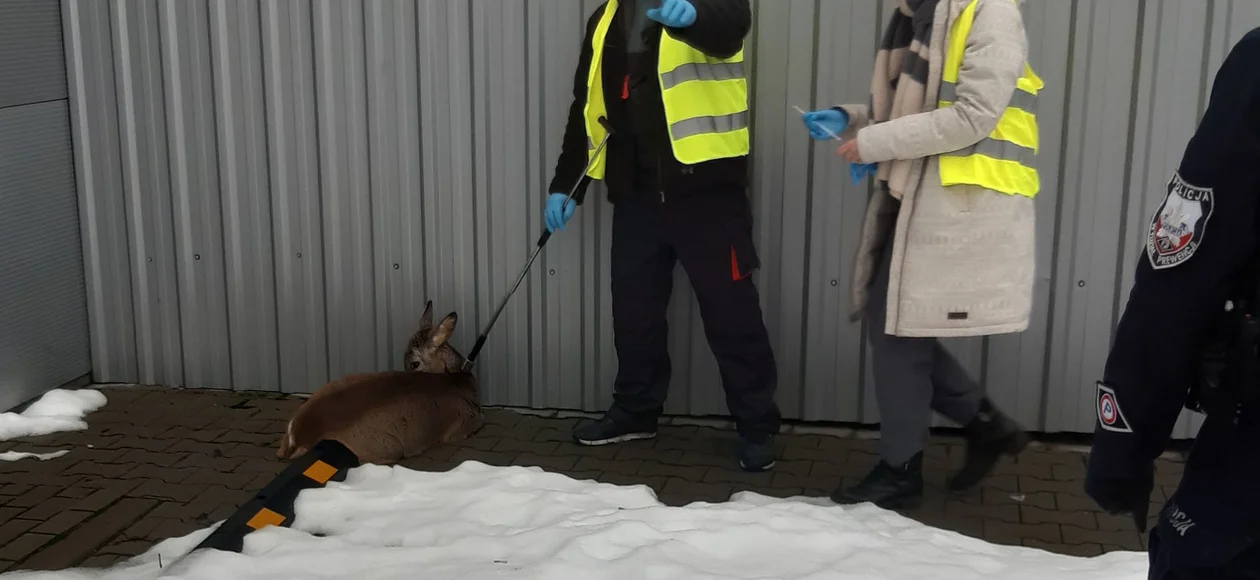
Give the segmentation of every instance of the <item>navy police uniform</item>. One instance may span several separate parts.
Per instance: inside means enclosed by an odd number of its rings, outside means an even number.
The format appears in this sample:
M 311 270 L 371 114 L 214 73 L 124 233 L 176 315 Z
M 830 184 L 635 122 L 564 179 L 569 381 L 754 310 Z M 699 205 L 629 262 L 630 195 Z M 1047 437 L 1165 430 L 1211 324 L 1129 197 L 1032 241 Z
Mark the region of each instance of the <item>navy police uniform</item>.
M 1214 79 L 1207 110 L 1168 184 L 1166 197 L 1148 225 L 1144 254 L 1096 392 L 1097 421 L 1094 444 L 1087 469 L 1086 492 L 1108 512 L 1133 514 L 1144 531 L 1149 501 L 1154 485 L 1154 461 L 1165 448 L 1177 419 L 1204 367 L 1202 352 L 1222 326 L 1227 304 L 1250 304 L 1257 295 L 1258 241 L 1260 237 L 1260 63 L 1260 28 L 1250 32 L 1234 47 Z M 1181 482 L 1164 507 L 1149 537 L 1150 579 L 1215 578 L 1260 578 L 1260 421 L 1260 405 L 1244 402 L 1238 412 L 1209 412 L 1187 460 Z

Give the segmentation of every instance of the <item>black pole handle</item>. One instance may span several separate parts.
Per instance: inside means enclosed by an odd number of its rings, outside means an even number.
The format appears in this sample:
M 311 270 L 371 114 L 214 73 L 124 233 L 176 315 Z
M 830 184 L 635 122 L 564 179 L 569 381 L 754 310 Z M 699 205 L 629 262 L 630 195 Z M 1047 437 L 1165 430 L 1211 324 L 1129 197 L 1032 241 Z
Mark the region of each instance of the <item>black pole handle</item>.
M 477 339 L 472 349 L 466 359 L 464 367 L 467 371 L 475 363 L 476 359 L 486 342 L 487 338 L 487 334 L 482 334 Z
M 542 248 L 548 242 L 552 235 L 552 232 L 544 229 L 536 243 L 536 247 Z M 601 116 L 596 120 L 605 130 L 608 136 L 610 136 L 615 133 L 610 123 L 606 117 Z M 577 189 L 585 177 L 585 170 L 572 188 L 566 201 L 566 205 L 572 201 L 575 196 Z M 589 163 L 587 169 L 589 171 Z

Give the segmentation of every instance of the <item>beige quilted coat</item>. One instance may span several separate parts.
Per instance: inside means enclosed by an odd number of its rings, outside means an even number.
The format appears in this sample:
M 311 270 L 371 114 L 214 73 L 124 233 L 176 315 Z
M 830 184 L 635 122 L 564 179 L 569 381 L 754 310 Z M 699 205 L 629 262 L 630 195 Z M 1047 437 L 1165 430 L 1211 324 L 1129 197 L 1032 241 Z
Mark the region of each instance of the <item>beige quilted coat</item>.
M 861 316 L 869 298 L 869 288 L 882 246 L 891 244 L 892 258 L 885 332 L 906 337 L 965 337 L 1020 332 L 1028 327 L 1034 278 L 1035 220 L 1033 200 L 970 186 L 943 187 L 939 180 L 938 155 L 970 146 L 991 133 L 1010 100 L 1027 56 L 1027 40 L 1020 10 L 1013 0 L 979 0 L 957 87 L 958 99 L 952 107 L 936 108 L 949 27 L 969 0 L 941 0 L 937 7 L 931 42 L 930 70 L 925 89 L 925 112 L 871 125 L 869 108 L 864 105 L 843 105 L 851 118 L 844 139 L 856 138 L 864 163 L 911 159 L 908 191 L 891 193 L 902 198 L 899 210 L 893 196 L 879 188 L 868 204 L 853 273 L 852 314 L 855 320 Z

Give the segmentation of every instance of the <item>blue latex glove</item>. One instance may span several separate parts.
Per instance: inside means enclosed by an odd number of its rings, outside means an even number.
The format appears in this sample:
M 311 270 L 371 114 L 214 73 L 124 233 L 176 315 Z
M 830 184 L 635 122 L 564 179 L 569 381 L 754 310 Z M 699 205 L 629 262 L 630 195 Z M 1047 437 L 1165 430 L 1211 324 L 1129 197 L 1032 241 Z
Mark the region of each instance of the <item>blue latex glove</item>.
M 548 232 L 563 231 L 566 223 L 570 220 L 574 213 L 576 205 L 572 200 L 566 205 L 567 194 L 559 193 L 552 193 L 548 198 L 545 208 L 544 213 L 545 224 Z
M 842 111 L 831 109 L 818 110 L 809 112 L 802 115 L 802 119 L 812 138 L 819 141 L 833 139 L 832 132 L 836 136 L 840 135 L 848 125 L 848 115 Z
M 850 163 L 850 175 L 855 185 L 860 183 L 861 180 L 868 176 L 875 174 L 877 167 L 877 163 L 855 164 Z
M 696 9 L 688 0 L 661 0 L 659 7 L 650 9 L 646 13 L 647 17 L 667 27 L 676 28 L 685 28 L 693 25 L 696 20 Z

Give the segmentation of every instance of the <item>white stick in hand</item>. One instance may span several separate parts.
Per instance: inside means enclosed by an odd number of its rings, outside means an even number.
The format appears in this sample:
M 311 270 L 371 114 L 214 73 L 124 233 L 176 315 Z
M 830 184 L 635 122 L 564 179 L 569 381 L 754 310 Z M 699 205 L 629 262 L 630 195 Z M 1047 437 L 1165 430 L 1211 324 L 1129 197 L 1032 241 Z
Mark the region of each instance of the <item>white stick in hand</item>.
M 831 138 L 838 142 L 844 143 L 842 138 L 841 138 L 828 128 L 826 126 L 816 123 L 819 127 L 823 129 Z M 799 107 L 794 105 L 794 109 L 803 115 L 804 115 L 808 112 Z

